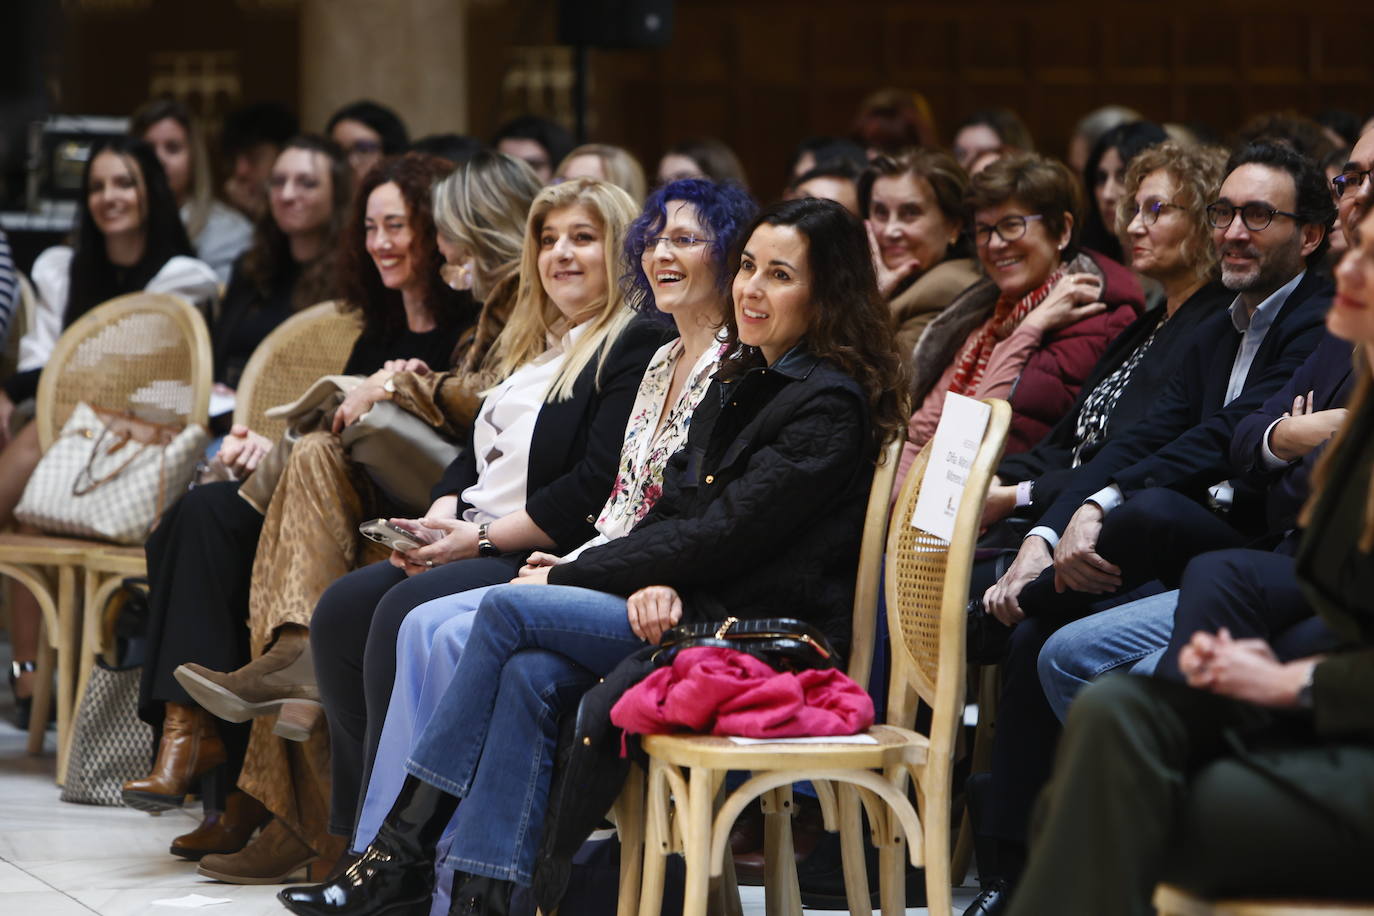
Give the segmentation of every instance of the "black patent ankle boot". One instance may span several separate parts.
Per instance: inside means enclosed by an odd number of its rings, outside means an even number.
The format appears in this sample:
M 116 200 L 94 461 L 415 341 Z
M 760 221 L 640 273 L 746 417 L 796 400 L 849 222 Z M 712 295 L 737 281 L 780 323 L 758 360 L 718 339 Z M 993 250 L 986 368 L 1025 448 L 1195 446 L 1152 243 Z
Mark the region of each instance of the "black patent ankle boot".
M 455 874 L 449 916 L 509 916 L 513 886 L 512 882 L 491 878 L 473 876 L 460 872 Z
M 338 877 L 324 884 L 287 888 L 277 895 L 286 908 L 299 916 L 421 916 L 428 914 L 434 889 L 435 847 L 458 805 L 458 798 L 408 775 L 397 799 L 372 842 L 362 855 Z

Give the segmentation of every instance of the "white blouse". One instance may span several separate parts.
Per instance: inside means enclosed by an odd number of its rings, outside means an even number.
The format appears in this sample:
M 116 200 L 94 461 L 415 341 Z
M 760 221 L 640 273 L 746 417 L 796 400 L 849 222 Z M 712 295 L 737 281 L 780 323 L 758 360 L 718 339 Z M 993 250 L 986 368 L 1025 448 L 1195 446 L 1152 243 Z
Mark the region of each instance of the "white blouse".
M 490 522 L 523 509 L 526 502 L 529 459 L 533 431 L 550 385 L 562 367 L 568 351 L 590 324 L 584 323 L 572 329 L 547 351 L 519 368 L 487 394 L 474 421 L 473 444 L 478 481 L 461 493 L 461 500 L 469 506 L 461 515 L 464 520 L 478 524 Z
M 238 211 L 218 201 L 212 201 L 205 224 L 198 235 L 192 239 L 198 259 L 208 265 L 215 273 L 220 283 L 227 285 L 233 263 L 252 243 L 253 229 L 251 222 Z M 189 204 L 182 207 L 180 213 L 183 223 L 187 220 L 191 209 Z
M 42 252 L 34 262 L 31 277 L 37 297 L 34 325 L 27 329 L 20 342 L 19 371 L 38 370 L 46 364 L 63 330 L 69 289 L 69 275 L 73 249 L 67 246 L 55 246 Z M 172 256 L 144 288 L 149 292 L 178 294 L 197 305 L 212 303 L 218 295 L 218 280 L 213 270 L 200 260 L 184 256 Z

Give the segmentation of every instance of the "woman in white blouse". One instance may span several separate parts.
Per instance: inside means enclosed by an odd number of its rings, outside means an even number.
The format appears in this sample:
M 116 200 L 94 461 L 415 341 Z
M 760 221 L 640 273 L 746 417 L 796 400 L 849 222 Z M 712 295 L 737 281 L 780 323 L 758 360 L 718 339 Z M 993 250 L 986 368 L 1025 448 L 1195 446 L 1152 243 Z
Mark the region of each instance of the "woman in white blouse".
M 727 255 L 755 211 L 753 202 L 740 187 L 689 178 L 656 189 L 627 234 L 625 253 L 631 303 L 640 310 L 670 316 L 680 336 L 659 348 L 645 371 L 626 427 L 615 483 L 596 522 L 596 536 L 561 557 L 541 552 L 533 552 L 518 576 L 535 581 L 545 579 L 551 566 L 570 561 L 586 549 L 625 535 L 650 509 L 660 494 L 665 463 L 685 442 L 692 413 L 708 387 L 722 349 L 717 333 L 729 304 Z M 439 598 L 418 607 L 408 615 L 398 634 L 396 679 L 351 848 L 365 850 L 393 802 L 406 773 L 401 764 L 410 753 L 412 737 L 422 731 L 455 670 L 486 587 Z
M 197 304 L 212 302 L 218 290 L 214 271 L 195 257 L 163 170 L 152 148 L 140 140 L 121 136 L 95 145 L 88 160 L 83 181 L 84 193 L 74 247 L 56 246 L 41 253 L 33 265 L 32 278 L 38 298 L 35 320 L 20 341 L 19 372 L 6 381 L 0 403 L 0 528 L 13 521 L 13 512 L 40 456 L 36 424 L 29 422 L 10 439 L 9 432 L 14 406 L 36 395 L 39 376 L 63 331 L 96 305 L 120 295 L 141 290 L 179 294 Z M 15 664 L 12 677 L 20 718 L 26 720 L 37 647 L 39 608 L 27 590 L 16 588 L 12 605 L 11 637 Z

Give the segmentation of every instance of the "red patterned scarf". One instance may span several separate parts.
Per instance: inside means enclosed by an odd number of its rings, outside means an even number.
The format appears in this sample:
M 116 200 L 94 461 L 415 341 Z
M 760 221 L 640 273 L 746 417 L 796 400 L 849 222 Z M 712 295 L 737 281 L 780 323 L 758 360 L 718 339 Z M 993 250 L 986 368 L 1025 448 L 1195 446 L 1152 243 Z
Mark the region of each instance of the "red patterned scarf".
M 963 395 L 972 396 L 979 386 L 994 348 L 1014 331 L 1031 311 L 1043 301 L 1058 280 L 1066 273 L 1067 267 L 1061 264 L 1043 284 L 1017 301 L 1003 296 L 998 299 L 992 315 L 969 337 L 955 359 L 956 368 L 948 390 Z

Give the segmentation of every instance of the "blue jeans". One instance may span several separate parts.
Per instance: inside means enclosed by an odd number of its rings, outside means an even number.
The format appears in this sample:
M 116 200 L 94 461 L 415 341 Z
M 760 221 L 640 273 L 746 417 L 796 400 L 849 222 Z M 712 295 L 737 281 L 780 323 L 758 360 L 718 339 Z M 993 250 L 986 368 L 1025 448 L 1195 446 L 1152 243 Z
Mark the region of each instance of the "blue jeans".
M 1049 704 L 1060 721 L 1065 721 L 1071 702 L 1084 686 L 1111 671 L 1128 665 L 1133 673 L 1150 675 L 1170 640 L 1179 593 L 1173 590 L 1120 605 L 1082 618 L 1066 625 L 1050 636 L 1040 651 L 1037 664 L 1039 679 Z
M 353 837 L 353 851 L 363 851 L 373 839 L 399 793 L 405 775 L 404 762 L 411 752 L 416 735 L 423 732 L 445 693 L 459 663 L 483 596 L 496 585 L 469 590 L 423 603 L 410 612 L 400 626 L 396 649 L 396 675 L 370 776 Z M 453 828 L 452 822 L 438 845 L 441 850 L 447 848 Z
M 644 644 L 628 626 L 625 598 L 586 589 L 568 587 L 505 585 L 490 589 L 480 607 L 458 668 L 405 765 L 409 773 L 463 799 L 455 817 L 456 833 L 444 865 L 467 873 L 530 885 L 549 795 L 560 717 L 595 682 Z

